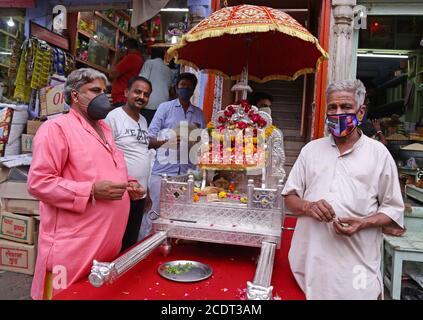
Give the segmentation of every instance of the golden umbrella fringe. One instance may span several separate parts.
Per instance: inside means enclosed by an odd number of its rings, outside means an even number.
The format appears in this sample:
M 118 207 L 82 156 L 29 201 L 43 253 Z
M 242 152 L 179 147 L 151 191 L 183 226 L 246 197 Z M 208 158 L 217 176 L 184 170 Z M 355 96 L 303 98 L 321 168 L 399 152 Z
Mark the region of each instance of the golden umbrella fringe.
M 226 34 L 230 34 L 237 35 L 245 33 L 257 32 L 257 33 L 261 32 L 278 31 L 285 34 L 301 39 L 308 42 L 314 43 L 319 51 L 325 59 L 328 59 L 328 55 L 324 49 L 320 45 L 315 37 L 310 34 L 307 34 L 299 30 L 287 26 L 279 25 L 264 25 L 251 24 L 247 25 L 234 27 L 218 28 L 213 29 L 199 32 L 188 33 L 183 36 L 179 43 L 170 48 L 169 48 L 166 61 L 170 61 L 172 58 L 177 57 L 177 50 L 185 46 L 189 42 L 193 42 L 202 40 L 208 38 L 220 37 Z
M 267 76 L 262 79 L 248 74 L 248 78 L 253 81 L 259 83 L 264 83 L 271 80 L 277 80 L 294 81 L 300 76 L 307 74 L 313 73 L 317 73 L 320 68 L 322 62 L 328 58 L 321 56 L 317 61 L 315 68 L 306 68 L 298 70 L 292 77 L 287 75 L 271 75 Z M 211 72 L 219 75 L 227 79 L 236 80 L 240 80 L 241 75 L 229 76 L 221 71 L 213 69 L 201 69 L 202 71 Z M 200 70 L 197 65 L 189 61 L 181 59 L 179 61 L 176 56 L 175 60 L 176 63 L 186 65 L 195 69 Z

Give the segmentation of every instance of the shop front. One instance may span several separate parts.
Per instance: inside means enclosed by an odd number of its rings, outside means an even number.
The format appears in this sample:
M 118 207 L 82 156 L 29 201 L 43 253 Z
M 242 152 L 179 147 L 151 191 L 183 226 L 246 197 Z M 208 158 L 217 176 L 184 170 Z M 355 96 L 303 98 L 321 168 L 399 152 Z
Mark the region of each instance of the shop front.
M 401 177 L 403 190 L 407 193 L 405 186 L 414 180 L 413 185 L 419 185 L 419 178 L 407 176 L 411 169 L 417 177 L 418 168 L 422 165 L 420 155 L 423 145 L 422 129 L 423 103 L 422 97 L 423 75 L 423 31 L 423 4 L 413 1 L 404 1 L 399 4 L 392 3 L 385 1 L 363 1 L 357 3 L 365 8 L 366 14 L 366 28 L 355 29 L 352 39 L 354 53 L 351 74 L 364 82 L 367 90 L 368 123 L 373 119 L 379 119 L 381 130 L 386 138 L 388 147 L 398 166 Z M 370 133 L 376 133 L 370 126 Z
M 144 44 L 144 49 L 148 49 L 149 45 L 160 43 L 174 43 L 190 27 L 186 25 L 187 12 L 170 14 L 165 11 L 142 23 L 140 27 L 132 28 L 130 24 L 132 12 L 124 7 L 110 9 L 103 5 L 98 8 L 87 7 L 69 8 L 67 15 L 67 30 L 61 34 L 51 31 L 51 25 L 54 19 L 45 19 L 45 26 L 34 21 L 39 19 L 33 12 L 27 16 L 28 32 L 26 41 L 20 54 L 16 86 L 13 92 L 13 98 L 21 104 L 27 105 L 30 117 L 36 119 L 37 124 L 30 122 L 22 127 L 23 139 L 18 152 L 31 153 L 31 145 L 30 141 L 42 121 L 59 115 L 66 111 L 62 92 L 64 79 L 74 68 L 91 67 L 107 74 L 116 55 L 126 37 L 134 37 Z M 292 81 L 276 80 L 260 83 L 251 83 L 254 90 L 267 92 L 275 96 L 272 111 L 273 120 L 260 113 L 252 115 L 259 120 L 258 124 L 267 129 L 273 123 L 280 128 L 285 136 L 285 148 L 274 148 L 286 153 L 285 169 L 288 174 L 301 148 L 311 137 L 314 133 L 317 114 L 313 104 L 315 93 L 324 81 L 320 75 L 301 75 Z M 295 222 L 293 218 L 282 219 L 280 215 L 281 204 L 280 187 L 275 184 L 267 185 L 263 182 L 254 192 L 270 192 L 265 188 L 270 186 L 274 193 L 279 192 L 276 198 L 274 194 L 267 195 L 277 206 L 276 223 L 272 223 L 272 227 L 277 229 L 277 245 L 283 249 L 268 252 L 262 256 L 276 259 L 275 269 L 284 270 L 273 277 L 274 288 L 273 297 L 292 298 L 302 299 L 303 295 L 294 281 L 287 262 L 287 253 Z M 216 252 L 228 250 L 227 259 L 235 262 L 232 269 L 227 269 L 226 262 L 215 254 L 207 258 L 210 264 L 216 265 L 215 278 L 209 282 L 213 288 L 205 298 L 224 299 L 226 292 L 230 292 L 229 298 L 242 298 L 244 293 L 247 273 L 252 276 L 256 264 L 248 264 L 249 260 L 258 258 L 256 248 L 247 248 L 243 254 L 234 253 L 233 247 L 224 248 L 219 247 Z M 327 13 L 327 6 L 319 1 L 269 1 L 266 5 L 280 9 L 296 18 L 313 35 L 322 38 L 327 26 L 321 21 L 322 12 Z M 197 99 L 210 120 L 214 112 L 224 113 L 223 108 L 234 101 L 230 88 L 216 75 L 206 76 L 206 81 L 201 85 L 202 91 Z M 135 268 L 147 268 L 151 276 L 148 281 L 152 285 L 159 282 L 155 269 L 162 258 L 157 252 Z M 189 9 L 190 16 L 201 16 L 206 8 L 218 9 L 220 4 L 213 2 L 206 6 L 202 1 L 188 1 L 186 5 Z M 182 292 L 188 287 L 182 287 L 171 297 L 162 295 L 163 291 L 145 296 L 152 299 L 159 298 L 177 298 L 181 299 L 200 296 L 191 285 L 189 292 Z M 197 260 L 201 256 L 196 248 L 181 245 L 176 247 L 173 257 L 179 260 L 183 255 Z M 123 282 L 117 282 L 113 290 L 122 290 L 122 292 L 134 292 L 137 298 L 145 294 L 134 287 L 121 287 L 124 283 L 134 275 L 135 269 L 122 278 Z M 27 157 L 12 158 L 18 162 L 14 173 L 21 173 L 21 185 L 23 185 L 28 166 Z M 279 155 L 267 164 L 269 172 L 283 170 L 284 163 L 278 163 L 283 157 Z M 235 195 L 237 211 L 247 211 L 255 204 L 238 203 L 243 197 Z M 86 293 L 92 298 L 99 292 L 86 283 L 89 287 L 81 290 L 79 298 L 84 298 Z M 232 276 L 237 268 L 245 268 L 246 273 L 239 273 L 237 280 Z M 265 277 L 269 277 L 269 266 L 264 258 L 260 258 L 266 269 Z M 248 227 L 254 229 L 248 231 L 252 237 L 256 231 L 248 220 Z M 70 298 L 66 295 L 77 287 L 72 287 L 63 294 L 61 298 Z M 267 198 L 260 202 L 262 206 L 268 206 Z M 280 228 L 285 228 L 286 232 L 281 236 Z M 36 244 L 29 244 L 33 253 Z M 267 172 L 260 168 L 263 178 Z M 284 140 L 278 135 L 278 144 Z M 7 207 L 8 211 L 14 211 L 13 207 Z M 172 284 L 166 282 L 172 292 Z M 148 266 L 144 265 L 149 261 L 153 262 Z M 220 102 L 216 110 L 216 100 Z M 116 298 L 112 293 L 108 298 Z M 29 132 L 31 126 L 36 129 Z M 231 283 L 228 277 L 234 278 Z M 221 288 L 224 283 L 229 284 Z M 284 175 L 278 177 L 283 179 Z

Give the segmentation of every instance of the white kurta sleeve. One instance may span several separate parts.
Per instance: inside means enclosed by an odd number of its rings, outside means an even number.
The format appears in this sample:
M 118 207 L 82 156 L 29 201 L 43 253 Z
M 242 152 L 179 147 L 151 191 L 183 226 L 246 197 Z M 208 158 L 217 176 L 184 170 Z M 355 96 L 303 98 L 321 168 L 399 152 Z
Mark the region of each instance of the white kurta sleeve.
M 388 154 L 385 158 L 385 161 L 381 162 L 383 166 L 382 172 L 379 180 L 378 191 L 378 199 L 379 205 L 378 212 L 382 213 L 390 217 L 394 221 L 403 229 L 404 223 L 404 204 L 400 188 L 398 176 L 397 168 L 393 159 Z
M 303 151 L 302 151 L 296 161 L 289 175 L 286 183 L 281 195 L 285 196 L 291 194 L 295 194 L 302 198 L 304 197 L 306 182 L 305 175 L 306 177 L 306 166 L 305 159 Z

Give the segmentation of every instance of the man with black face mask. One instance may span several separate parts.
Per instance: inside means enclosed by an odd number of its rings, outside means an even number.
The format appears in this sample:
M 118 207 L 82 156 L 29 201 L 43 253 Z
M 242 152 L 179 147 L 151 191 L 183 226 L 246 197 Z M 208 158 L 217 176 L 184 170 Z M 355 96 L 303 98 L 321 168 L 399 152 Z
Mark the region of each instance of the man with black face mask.
M 365 89 L 360 80 L 345 80 L 329 85 L 327 92 L 327 124 L 330 136 L 312 141 L 303 148 L 291 171 L 283 191 L 287 208 L 298 217 L 289 254 L 290 265 L 297 282 L 305 293 L 307 299 L 378 299 L 383 291 L 383 279 L 380 271 L 381 255 L 382 227 L 389 227 L 399 233 L 404 232 L 404 205 L 400 189 L 397 170 L 394 160 L 384 145 L 364 135 L 358 127 L 366 109 L 364 103 Z
M 157 149 L 157 157 L 152 170 L 152 174 L 150 182 L 150 193 L 152 201 L 152 210 L 158 213 L 160 209 L 159 205 L 160 195 L 160 185 L 161 175 L 166 174 L 170 176 L 182 175 L 187 173 L 189 169 L 196 167 L 189 161 L 183 162 L 179 159 L 189 159 L 188 153 L 190 148 L 179 148 L 182 146 L 181 139 L 187 139 L 187 137 L 180 137 L 180 127 L 192 128 L 195 127 L 201 129 L 205 128 L 205 122 L 203 112 L 201 109 L 191 104 L 190 100 L 197 84 L 197 79 L 195 75 L 191 73 L 182 73 L 177 77 L 176 90 L 178 98 L 174 100 L 160 104 L 149 127 L 150 147 Z M 152 228 L 144 226 L 149 224 L 148 215 L 143 220 L 142 233 L 140 237 L 145 236 Z M 178 157 L 171 157 L 177 152 Z M 171 153 L 176 149 L 175 153 Z
M 31 294 L 33 299 L 49 299 L 60 291 L 88 275 L 94 259 L 101 261 L 113 261 L 119 253 L 129 214 L 129 199 L 139 199 L 146 193 L 136 180 L 128 175 L 123 153 L 116 147 L 111 130 L 103 120 L 111 108 L 110 104 L 105 94 L 107 79 L 103 74 L 95 70 L 86 68 L 73 71 L 68 77 L 64 90 L 65 100 L 70 106 L 70 112 L 57 118 L 47 121 L 39 129 L 34 139 L 32 164 L 28 175 L 27 186 L 29 193 L 40 200 L 40 224 L 37 259 Z M 55 274 L 56 267 L 65 268 L 65 275 Z M 56 276 L 60 276 L 61 287 L 54 286 Z

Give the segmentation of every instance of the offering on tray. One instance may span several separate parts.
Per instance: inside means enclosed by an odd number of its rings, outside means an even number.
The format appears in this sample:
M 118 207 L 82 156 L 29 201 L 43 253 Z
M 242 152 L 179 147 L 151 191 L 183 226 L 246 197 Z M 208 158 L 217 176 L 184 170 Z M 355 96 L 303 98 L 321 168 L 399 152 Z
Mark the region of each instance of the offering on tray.
M 173 281 L 182 282 L 194 282 L 203 280 L 209 278 L 213 272 L 211 267 L 206 264 L 200 262 L 187 260 L 177 260 L 175 261 L 168 262 L 159 266 L 158 273 L 163 277 Z
M 192 267 L 192 263 L 190 262 L 182 264 L 178 263 L 177 265 L 169 265 L 165 268 L 166 272 L 170 273 L 171 274 L 180 274 L 188 272 Z

